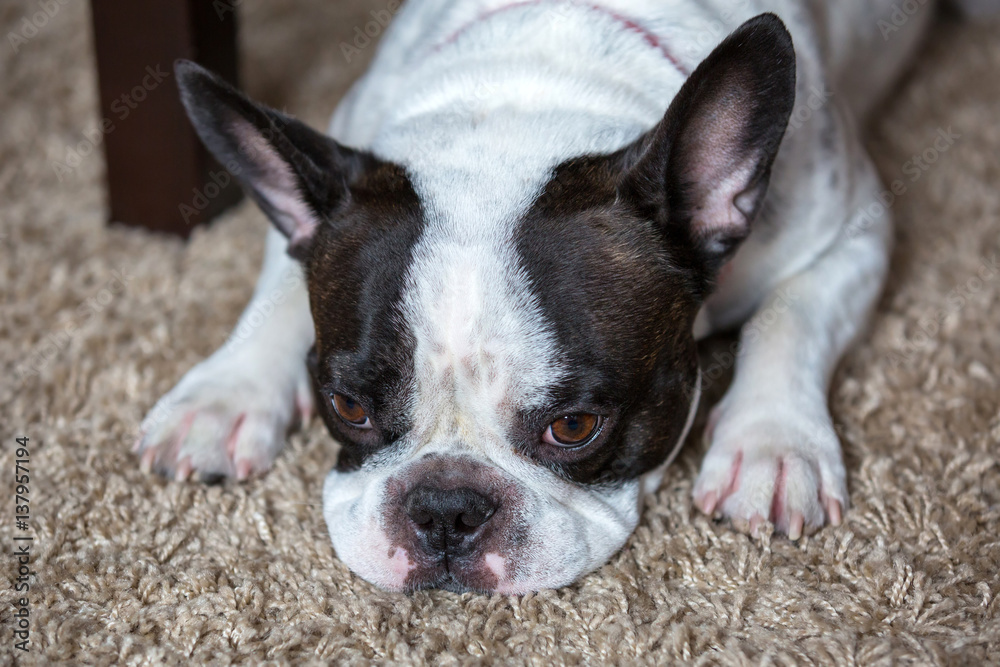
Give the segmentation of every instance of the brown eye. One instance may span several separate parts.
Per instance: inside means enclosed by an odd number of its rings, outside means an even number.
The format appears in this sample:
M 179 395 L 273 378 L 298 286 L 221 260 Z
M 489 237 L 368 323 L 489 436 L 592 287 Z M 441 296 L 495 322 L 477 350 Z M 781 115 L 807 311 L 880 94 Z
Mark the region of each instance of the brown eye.
M 333 399 L 334 409 L 343 421 L 356 428 L 367 429 L 372 427 L 370 419 L 362 406 L 355 400 L 341 394 L 334 394 Z
M 543 441 L 549 444 L 562 447 L 579 447 L 592 441 L 600 432 L 603 425 L 604 419 L 598 415 L 586 413 L 568 415 L 554 421 L 546 430 L 543 435 Z

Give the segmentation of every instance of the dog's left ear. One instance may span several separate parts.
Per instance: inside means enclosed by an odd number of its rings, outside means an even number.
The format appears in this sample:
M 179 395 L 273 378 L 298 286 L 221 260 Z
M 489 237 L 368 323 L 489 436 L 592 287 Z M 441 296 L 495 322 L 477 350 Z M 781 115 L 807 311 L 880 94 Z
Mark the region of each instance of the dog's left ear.
M 686 81 L 661 122 L 626 151 L 626 171 L 618 191 L 658 224 L 668 238 L 674 238 L 691 247 L 711 279 L 747 235 L 766 193 L 771 168 L 786 128 L 795 100 L 795 54 L 791 37 L 781 20 L 775 14 L 763 14 L 744 24 L 720 44 Z
M 192 62 L 181 60 L 174 64 L 182 101 L 199 136 L 221 164 L 231 171 L 272 222 L 289 240 L 288 253 L 301 261 L 308 256 L 313 237 L 319 226 L 345 207 L 350 197 L 350 185 L 373 158 L 368 154 L 350 149 L 288 116 L 251 100 L 214 74 Z

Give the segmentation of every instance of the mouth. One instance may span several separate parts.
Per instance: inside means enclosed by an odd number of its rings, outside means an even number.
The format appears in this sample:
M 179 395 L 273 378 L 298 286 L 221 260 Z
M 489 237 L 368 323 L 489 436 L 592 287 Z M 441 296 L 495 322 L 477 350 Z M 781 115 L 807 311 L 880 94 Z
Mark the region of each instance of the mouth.
M 433 588 L 444 590 L 459 594 L 468 592 L 487 593 L 490 591 L 482 591 L 468 586 L 459 580 L 456 576 L 451 573 L 446 573 L 435 581 L 431 582 L 419 587 L 418 589 Z
M 431 569 L 417 570 L 411 573 L 406 583 L 406 589 L 410 592 L 425 590 L 438 589 L 460 594 L 467 593 L 490 594 L 494 592 L 495 583 L 486 581 L 482 575 L 474 572 L 464 574 L 447 568 L 443 562 Z

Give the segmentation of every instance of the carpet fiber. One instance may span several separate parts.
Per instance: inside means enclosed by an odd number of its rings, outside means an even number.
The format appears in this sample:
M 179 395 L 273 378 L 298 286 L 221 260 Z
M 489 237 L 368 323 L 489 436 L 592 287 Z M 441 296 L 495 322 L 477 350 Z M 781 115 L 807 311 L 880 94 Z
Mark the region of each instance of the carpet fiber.
M 96 150 L 67 175 L 52 168 L 98 124 L 92 40 L 85 2 L 51 3 L 59 11 L 24 44 L 0 49 L 0 459 L 4 513 L 0 533 L 5 553 L 12 551 L 15 436 L 30 437 L 33 564 L 30 653 L 15 656 L 26 663 L 96 664 L 379 661 L 703 664 L 996 664 L 1000 659 L 1000 363 L 1000 24 L 969 24 L 943 17 L 909 76 L 878 115 L 869 144 L 888 183 L 901 178 L 907 189 L 893 204 L 899 232 L 891 280 L 871 330 L 841 365 L 831 392 L 832 409 L 845 447 L 852 506 L 843 524 L 795 544 L 776 536 L 754 540 L 697 513 L 689 497 L 703 449 L 699 428 L 645 511 L 639 529 L 609 564 L 569 588 L 516 598 L 430 591 L 409 596 L 384 593 L 353 576 L 332 553 L 319 507 L 322 481 L 337 452 L 319 421 L 294 436 L 268 476 L 243 484 L 177 484 L 141 474 L 129 448 L 143 413 L 189 368 L 223 342 L 250 294 L 262 253 L 264 218 L 245 203 L 187 242 L 104 225 L 102 155 Z M 339 47 L 385 3 L 249 0 L 241 2 L 244 82 L 252 95 L 320 127 L 349 82 L 361 72 L 372 46 L 347 64 Z M 15 563 L 8 555 L 0 567 L 0 664 L 11 656 Z M 0 5 L 0 35 L 16 30 L 40 4 L 21 0 Z M 924 171 L 910 162 L 950 128 L 961 136 Z M 706 346 L 705 364 L 719 363 L 728 340 Z

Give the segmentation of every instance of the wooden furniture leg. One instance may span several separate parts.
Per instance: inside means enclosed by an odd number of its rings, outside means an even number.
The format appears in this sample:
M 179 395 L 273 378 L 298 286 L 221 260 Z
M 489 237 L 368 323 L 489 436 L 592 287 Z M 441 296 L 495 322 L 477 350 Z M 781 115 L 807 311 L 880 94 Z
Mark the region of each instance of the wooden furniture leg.
M 181 106 L 172 63 L 179 57 L 197 61 L 235 84 L 237 78 L 236 17 L 235 0 L 91 0 L 98 74 L 110 220 L 188 237 L 195 225 L 204 223 L 241 198 L 238 184 L 203 148 Z

